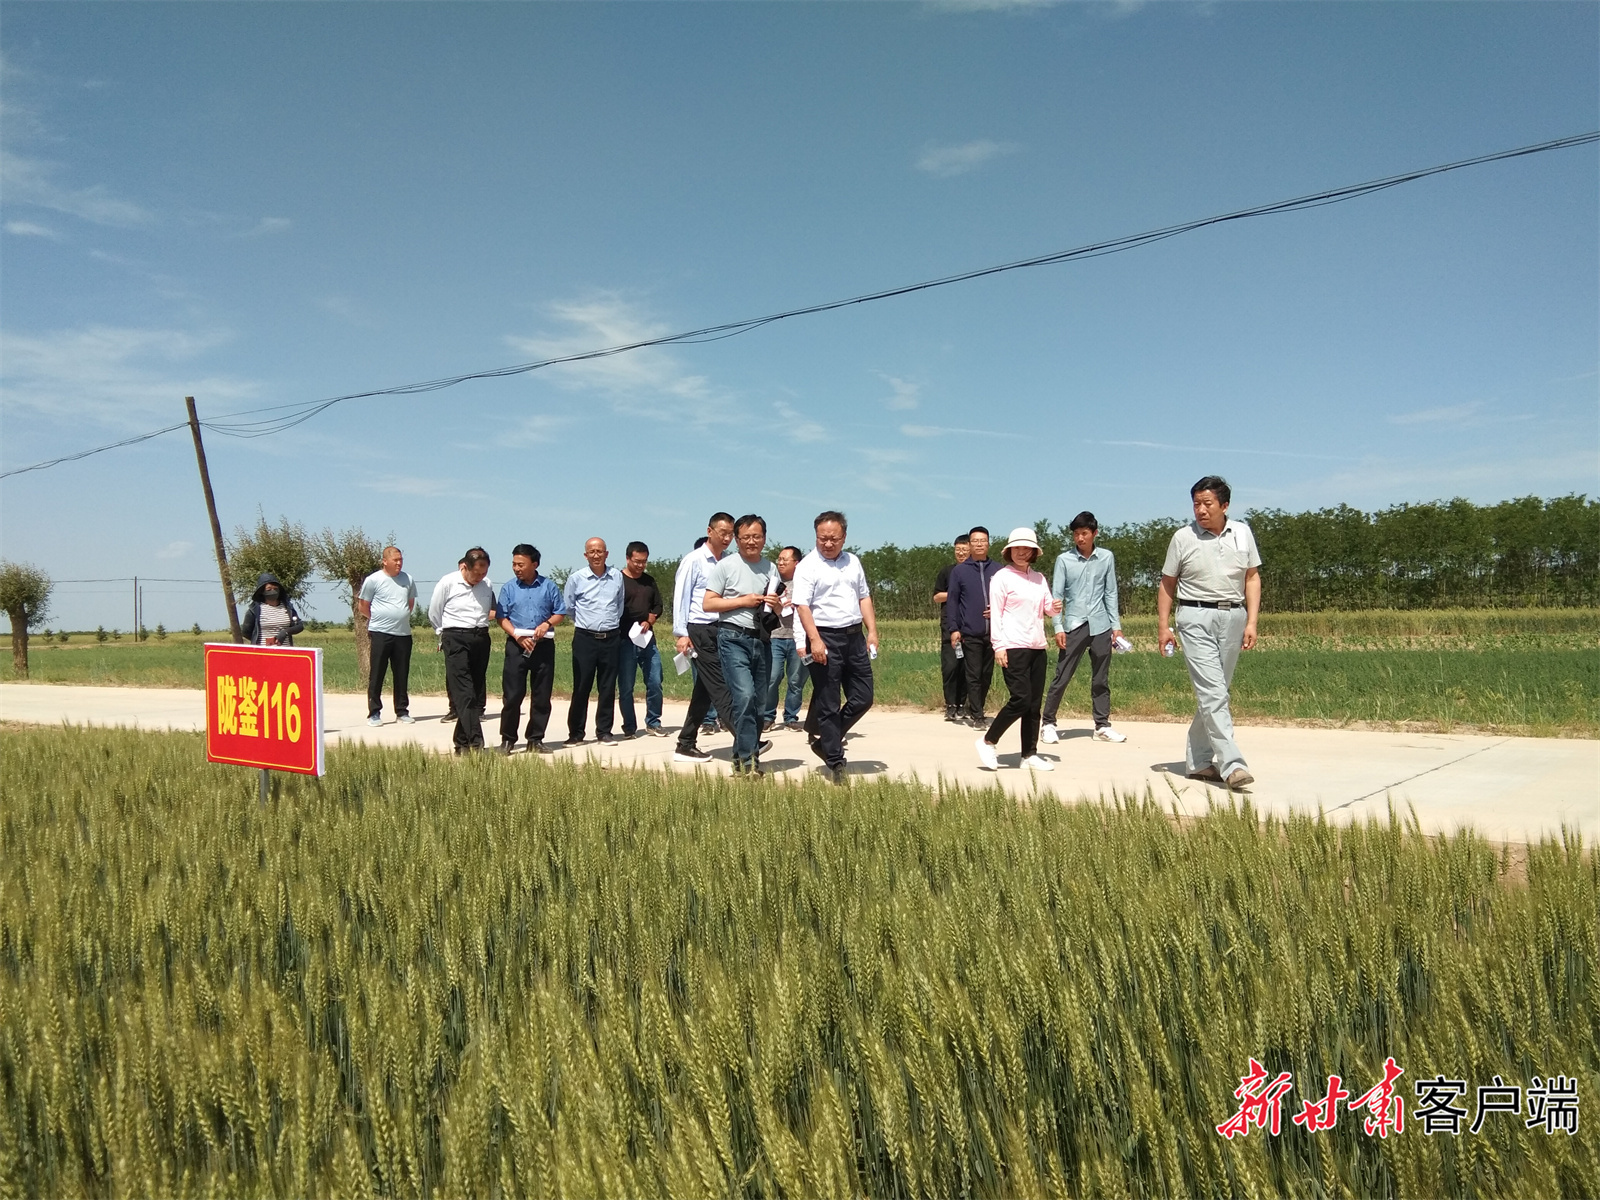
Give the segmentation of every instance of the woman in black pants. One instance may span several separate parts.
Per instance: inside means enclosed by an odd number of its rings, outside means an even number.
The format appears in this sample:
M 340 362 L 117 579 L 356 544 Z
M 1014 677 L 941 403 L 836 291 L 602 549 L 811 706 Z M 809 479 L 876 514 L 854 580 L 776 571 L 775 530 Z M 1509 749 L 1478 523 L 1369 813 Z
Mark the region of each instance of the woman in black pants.
M 1043 617 L 1060 612 L 1060 602 L 1053 598 L 1047 580 L 1031 567 L 1041 552 L 1032 530 L 1018 527 L 1007 538 L 1003 559 L 1006 564 L 991 580 L 989 599 L 991 634 L 996 663 L 1002 670 L 1010 695 L 983 737 L 977 740 L 976 749 L 982 765 L 991 771 L 999 768 L 996 747 L 999 739 L 1014 722 L 1021 722 L 1022 766 L 1037 771 L 1052 771 L 1054 764 L 1036 754 L 1048 656 Z

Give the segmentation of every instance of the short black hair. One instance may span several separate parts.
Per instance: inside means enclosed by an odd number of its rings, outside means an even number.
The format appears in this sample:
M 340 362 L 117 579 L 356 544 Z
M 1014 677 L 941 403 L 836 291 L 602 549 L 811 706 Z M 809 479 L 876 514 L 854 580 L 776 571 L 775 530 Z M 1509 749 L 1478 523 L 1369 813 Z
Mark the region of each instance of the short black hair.
M 792 552 L 797 560 L 803 558 L 805 554 L 803 550 L 796 546 L 790 545 L 784 545 L 779 551 L 780 556 L 784 551 Z
M 1069 531 L 1075 531 L 1082 528 L 1086 528 L 1098 533 L 1098 523 L 1093 513 L 1085 510 L 1076 515 L 1069 524 Z
M 526 543 L 520 543 L 513 547 L 512 553 L 513 557 L 519 556 L 526 557 L 536 564 L 541 562 L 540 552 L 533 545 Z
M 708 520 L 708 529 L 717 524 L 724 521 L 733 524 L 735 519 L 731 514 L 724 511 L 718 511 L 711 516 Z
M 845 515 L 841 512 L 834 510 L 825 510 L 814 519 L 814 529 L 827 522 L 836 522 L 840 524 L 842 530 L 847 532 L 848 527 Z
M 693 545 L 693 549 L 697 550 L 703 546 L 709 539 L 705 536 L 700 536 L 695 541 Z
M 1189 489 L 1192 498 L 1202 491 L 1212 491 L 1219 502 L 1225 506 L 1231 502 L 1231 490 L 1226 480 L 1218 475 L 1206 475 L 1199 480 Z
M 970 533 L 961 533 L 956 536 L 954 540 L 954 545 L 970 544 Z
M 648 559 L 649 550 L 648 546 L 641 541 L 636 540 L 628 543 L 625 552 L 625 559 L 630 557 L 636 553 L 644 553 Z
M 981 526 L 974 526 L 969 532 L 968 539 L 969 543 L 971 535 L 981 533 L 987 538 L 991 537 L 988 528 Z
M 756 514 L 747 514 L 738 518 L 735 522 L 735 534 L 752 524 L 760 524 L 763 536 L 767 534 L 767 524 L 764 518 Z
M 482 564 L 487 566 L 491 561 L 488 553 L 480 546 L 476 546 L 469 549 L 460 560 L 460 565 L 466 566 L 470 568 Z

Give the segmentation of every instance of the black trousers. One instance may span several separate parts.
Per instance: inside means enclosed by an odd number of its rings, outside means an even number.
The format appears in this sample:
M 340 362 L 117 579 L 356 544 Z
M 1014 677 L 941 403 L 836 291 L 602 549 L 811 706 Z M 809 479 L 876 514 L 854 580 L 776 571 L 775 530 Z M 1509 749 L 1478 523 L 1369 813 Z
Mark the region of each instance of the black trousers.
M 481 726 L 482 715 L 486 706 L 486 677 L 491 648 L 488 629 L 447 628 L 442 631 L 446 684 L 452 707 L 458 716 L 453 741 L 457 749 L 480 748 L 484 745 Z
M 678 740 L 679 749 L 694 749 L 700 727 L 713 704 L 722 720 L 731 721 L 733 706 L 722 672 L 718 650 L 717 626 L 714 622 L 688 625 L 689 636 L 695 652 L 697 669 L 687 717 Z
M 830 768 L 838 768 L 844 764 L 843 737 L 873 705 L 874 685 L 870 654 L 862 626 L 855 625 L 842 628 L 818 627 L 817 631 L 828 651 L 828 661 L 824 664 L 813 660 L 809 667 L 813 690 L 805 726 L 807 732 L 817 738 L 823 759 Z
M 406 715 L 409 711 L 408 680 L 413 641 L 411 634 L 397 635 L 369 631 L 370 661 L 368 692 L 369 717 L 380 715 L 382 708 L 382 689 L 386 671 L 392 666 L 394 708 L 396 716 Z
M 568 733 L 570 739 L 582 739 L 586 732 L 588 703 L 591 690 L 598 686 L 598 694 L 595 727 L 597 736 L 611 735 L 615 710 L 616 687 L 619 670 L 621 630 L 595 631 L 575 629 L 572 645 L 573 688 L 568 717 Z
M 967 685 L 964 660 L 956 656 L 949 632 L 943 632 L 941 648 L 941 672 L 943 687 L 944 702 L 947 709 L 959 709 L 965 706 L 967 698 Z
M 1111 630 L 1092 636 L 1086 623 L 1067 633 L 1067 645 L 1058 654 L 1056 670 L 1044 703 L 1043 721 L 1054 725 L 1064 692 L 1086 650 L 1091 664 L 1091 699 L 1095 728 L 1101 728 L 1110 724 L 1109 667 L 1112 655 Z
M 1009 698 L 994 719 L 985 735 L 985 740 L 995 745 L 1011 724 L 1021 720 L 1022 757 L 1030 757 L 1037 752 L 1042 700 L 1045 687 L 1048 651 L 1044 649 L 1009 649 L 1003 675 L 1009 691 Z
M 502 677 L 503 700 L 500 722 L 500 739 L 503 744 L 517 741 L 521 707 L 525 694 L 530 702 L 526 738 L 530 744 L 544 740 L 551 710 L 551 698 L 555 668 L 555 643 L 553 639 L 540 638 L 535 640 L 533 652 L 525 652 L 516 640 L 507 638 Z
M 964 652 L 966 699 L 969 715 L 975 719 L 983 716 L 988 693 L 992 683 L 995 663 L 992 645 L 988 636 L 963 634 L 962 641 Z

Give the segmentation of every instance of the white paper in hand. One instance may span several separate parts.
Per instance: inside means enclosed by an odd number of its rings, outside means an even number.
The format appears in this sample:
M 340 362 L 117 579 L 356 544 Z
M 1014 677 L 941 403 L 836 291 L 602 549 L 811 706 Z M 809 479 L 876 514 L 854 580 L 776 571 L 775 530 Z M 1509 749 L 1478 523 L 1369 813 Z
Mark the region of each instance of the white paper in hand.
M 679 651 L 674 657 L 673 660 L 678 676 L 688 672 L 691 666 L 689 657 Z
M 645 628 L 642 622 L 635 622 L 628 633 L 629 640 L 637 647 L 642 649 L 648 646 L 653 639 L 653 632 Z

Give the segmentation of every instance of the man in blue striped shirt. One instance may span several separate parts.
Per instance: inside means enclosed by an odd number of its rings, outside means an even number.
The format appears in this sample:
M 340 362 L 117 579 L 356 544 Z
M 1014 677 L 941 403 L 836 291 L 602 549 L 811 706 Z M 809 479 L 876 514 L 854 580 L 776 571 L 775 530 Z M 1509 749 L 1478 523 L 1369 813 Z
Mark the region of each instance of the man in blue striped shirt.
M 1091 700 L 1097 741 L 1122 742 L 1127 738 L 1110 725 L 1109 669 L 1113 640 L 1121 636 L 1116 572 L 1113 553 L 1095 545 L 1098 527 L 1094 513 L 1085 510 L 1071 520 L 1072 545 L 1064 550 L 1054 565 L 1052 595 L 1062 602 L 1062 612 L 1053 618 L 1058 655 L 1057 668 L 1043 707 L 1040 741 L 1054 744 L 1060 739 L 1055 720 L 1065 690 L 1086 650 L 1091 663 Z
M 564 601 L 574 627 L 572 647 L 573 691 L 569 708 L 567 747 L 583 744 L 590 691 L 598 683 L 598 696 L 595 723 L 598 739 L 607 745 L 616 741 L 612 731 L 615 708 L 615 693 L 619 667 L 625 594 L 621 572 L 607 565 L 608 549 L 603 539 L 594 536 L 586 541 L 583 553 L 588 567 L 572 572 L 564 587 Z

